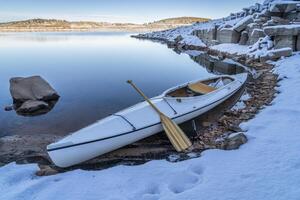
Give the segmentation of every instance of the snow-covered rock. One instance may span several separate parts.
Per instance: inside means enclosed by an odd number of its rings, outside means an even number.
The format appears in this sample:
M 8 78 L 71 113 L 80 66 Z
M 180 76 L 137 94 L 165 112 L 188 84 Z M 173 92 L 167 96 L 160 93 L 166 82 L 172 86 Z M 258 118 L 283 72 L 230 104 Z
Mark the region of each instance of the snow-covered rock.
M 265 54 L 260 57 L 260 61 L 263 62 L 267 62 L 265 61 L 271 60 L 275 61 L 282 57 L 287 57 L 292 56 L 292 53 L 294 51 L 290 48 L 283 48 L 281 49 L 271 50 L 266 52 Z
M 240 32 L 246 29 L 247 25 L 251 23 L 253 23 L 253 18 L 250 14 L 250 16 L 248 16 L 244 18 L 237 23 L 235 25 L 233 28 L 235 31 Z
M 297 4 L 300 2 L 292 1 L 278 1 L 273 3 L 272 3 L 269 9 L 270 12 L 279 13 L 286 13 L 296 10 L 297 6 Z

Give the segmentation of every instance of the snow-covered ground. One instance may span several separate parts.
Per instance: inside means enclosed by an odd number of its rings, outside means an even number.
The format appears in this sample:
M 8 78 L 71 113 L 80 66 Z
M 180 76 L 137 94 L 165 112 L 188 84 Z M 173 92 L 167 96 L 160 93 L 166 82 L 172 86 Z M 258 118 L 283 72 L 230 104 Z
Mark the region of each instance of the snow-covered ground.
M 119 166 L 100 171 L 86 171 L 78 170 L 47 177 L 38 177 L 34 175 L 37 168 L 35 164 L 25 165 L 17 165 L 13 163 L 0 168 L 0 200 L 7 200 L 35 199 L 48 200 L 82 199 L 87 200 L 112 199 L 147 199 L 151 200 L 162 199 L 178 199 L 197 200 L 201 199 L 212 200 L 227 199 L 245 200 L 249 199 L 272 200 L 300 200 L 300 158 L 299 154 L 300 146 L 300 95 L 299 91 L 300 85 L 300 54 L 278 61 L 275 70 L 282 80 L 279 84 L 278 90 L 280 91 L 272 105 L 263 110 L 252 120 L 241 125 L 249 139 L 248 143 L 244 145 L 238 150 L 232 151 L 210 150 L 203 153 L 201 157 L 177 163 L 172 163 L 165 161 L 152 161 L 140 166 Z

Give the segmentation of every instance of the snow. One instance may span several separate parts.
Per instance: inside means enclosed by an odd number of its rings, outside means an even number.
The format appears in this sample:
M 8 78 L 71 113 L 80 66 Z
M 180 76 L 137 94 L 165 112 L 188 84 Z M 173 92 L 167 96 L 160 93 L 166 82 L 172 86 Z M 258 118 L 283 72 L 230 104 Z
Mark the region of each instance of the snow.
M 251 46 L 248 52 L 247 52 L 249 56 L 256 59 L 267 54 L 268 50 L 270 50 L 274 45 L 272 41 L 269 36 L 265 36 L 267 37 L 261 38 L 255 43 L 255 44 Z
M 237 110 L 241 110 L 245 108 L 246 108 L 245 100 L 246 101 L 247 101 L 251 98 L 250 93 L 249 95 L 246 91 L 241 97 L 237 103 L 230 109 L 234 111 Z
M 189 26 L 185 26 L 173 29 L 162 31 L 153 32 L 149 33 L 143 34 L 144 37 L 148 38 L 165 40 L 173 43 L 178 36 L 183 36 L 183 40 L 179 43 L 184 44 L 198 46 L 202 47 L 206 47 L 202 40 L 192 34 L 196 30 L 207 30 L 207 31 L 218 26 L 219 28 L 223 28 L 224 26 L 228 25 L 232 26 L 242 19 L 243 18 L 239 18 L 237 19 L 228 20 L 224 21 L 223 19 L 219 19 L 213 20 L 207 22 L 197 23 L 194 24 Z
M 244 45 L 235 44 L 231 43 L 222 43 L 224 44 L 215 45 L 210 47 L 211 49 L 216 50 L 222 52 L 227 52 L 227 53 L 240 55 L 247 54 L 249 50 L 249 47 Z
M 200 55 L 205 53 L 206 52 L 195 50 L 187 50 L 182 53 L 184 53 L 194 57 L 196 57 Z
M 265 108 L 252 120 L 241 125 L 242 129 L 246 131 L 249 141 L 238 150 L 232 151 L 211 150 L 203 152 L 201 157 L 174 163 L 163 160 L 149 162 L 143 165 L 135 166 L 119 166 L 99 171 L 89 171 L 77 170 L 47 177 L 38 177 L 34 175 L 37 168 L 36 164 L 18 165 L 12 163 L 0 168 L 0 199 L 6 200 L 37 199 L 49 200 L 80 199 L 90 200 L 103 199 L 181 199 L 196 200 L 200 199 L 213 200 L 223 199 L 238 200 L 251 200 L 255 199 L 262 200 L 268 199 L 285 200 L 298 200 L 300 196 L 300 159 L 299 155 L 300 143 L 300 95 L 299 91 L 300 83 L 300 53 L 291 57 L 278 61 L 274 71 L 282 79 L 279 83 L 278 89 L 281 93 L 277 95 L 272 105 Z
M 185 35 L 183 39 L 183 41 L 182 39 L 179 43 L 188 45 L 192 45 L 202 47 L 206 47 L 206 44 L 203 43 L 202 40 L 197 37 L 193 35 Z
M 233 29 L 235 29 L 239 27 L 245 23 L 249 20 L 253 18 L 253 16 L 251 15 L 248 16 L 243 18 L 238 22 L 234 25 Z
M 266 29 L 280 29 L 284 28 L 285 29 L 289 29 L 300 28 L 300 24 L 290 24 L 286 25 L 282 25 L 270 26 L 264 27 L 264 31 Z

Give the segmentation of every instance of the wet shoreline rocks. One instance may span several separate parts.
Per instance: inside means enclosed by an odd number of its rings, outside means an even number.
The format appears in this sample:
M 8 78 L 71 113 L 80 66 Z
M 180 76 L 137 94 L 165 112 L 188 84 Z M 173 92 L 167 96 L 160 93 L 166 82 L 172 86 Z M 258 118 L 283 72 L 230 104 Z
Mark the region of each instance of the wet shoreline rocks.
M 10 92 L 13 99 L 13 106 L 17 113 L 21 115 L 37 115 L 44 114 L 50 111 L 54 106 L 60 97 L 56 91 L 51 86 L 46 80 L 39 76 L 32 76 L 30 77 L 16 77 L 10 79 Z M 6 108 L 10 111 L 9 107 Z

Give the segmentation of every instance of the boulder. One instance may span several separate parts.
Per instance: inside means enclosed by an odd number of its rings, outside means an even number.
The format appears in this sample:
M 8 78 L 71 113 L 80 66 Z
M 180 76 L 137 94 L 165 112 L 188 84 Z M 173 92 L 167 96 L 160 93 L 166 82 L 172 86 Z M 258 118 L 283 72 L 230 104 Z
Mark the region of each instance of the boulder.
M 178 43 L 183 40 L 183 38 L 180 34 L 179 36 L 177 36 L 174 40 L 175 43 Z
M 224 141 L 221 145 L 221 149 L 228 150 L 234 150 L 238 149 L 241 145 L 245 144 L 248 140 L 245 134 L 241 133 L 234 133 L 236 134 L 231 134 L 229 137 L 224 140 Z
M 248 32 L 247 31 L 243 31 L 241 34 L 241 37 L 239 43 L 241 45 L 246 45 L 248 41 L 249 37 Z
M 34 100 L 47 101 L 56 100 L 60 97 L 59 96 L 55 90 L 41 77 L 39 76 L 31 76 L 33 77 L 23 78 L 19 77 L 10 79 L 10 92 L 12 96 L 15 103 L 22 103 L 28 100 Z
M 253 31 L 255 29 L 261 29 L 262 27 L 262 25 L 256 23 L 252 23 L 248 25 L 246 29 L 247 32 L 248 30 L 249 36 L 250 38 L 250 35 Z
M 296 2 L 287 1 L 289 2 L 280 1 L 282 2 L 277 2 L 272 4 L 269 9 L 270 12 L 275 13 L 288 13 L 297 9 L 297 4 L 300 2 Z
M 297 38 L 296 51 L 300 51 L 300 35 L 298 35 Z
M 39 170 L 35 173 L 37 176 L 50 176 L 55 175 L 59 173 L 59 171 L 58 171 L 55 169 L 54 169 L 47 165 L 37 165 L 39 166 Z
M 280 25 L 278 24 L 282 25 L 286 25 L 290 24 L 290 20 L 289 19 L 285 19 L 281 17 L 273 16 L 272 15 L 271 20 L 273 20 L 273 21 L 276 25 Z
M 263 29 L 265 33 L 269 36 L 286 35 L 299 35 L 300 33 L 300 25 L 298 24 L 292 24 L 288 25 L 284 25 L 270 26 L 266 27 Z
M 275 61 L 282 57 L 288 57 L 292 55 L 292 49 L 290 48 L 281 48 L 283 49 L 272 50 L 268 51 L 265 55 L 261 56 L 260 59 L 261 62 L 265 62 L 269 60 Z
M 42 78 L 39 76 L 31 76 L 33 77 L 23 78 L 19 77 L 10 79 L 10 92 L 12 96 L 14 104 L 14 108 L 18 114 L 26 116 L 32 116 L 37 115 L 44 114 L 50 111 L 54 106 L 59 98 L 59 96 L 55 90 Z
M 207 29 L 197 30 L 193 31 L 192 35 L 194 35 L 198 37 L 203 41 L 206 43 L 212 43 L 210 42 L 217 39 L 217 27 L 213 27 L 215 28 Z
M 296 38 L 298 37 L 291 35 L 277 35 L 279 36 L 275 36 L 274 43 L 274 45 L 275 49 L 279 49 L 288 47 L 295 51 L 296 49 Z
M 29 101 L 25 101 L 20 107 L 18 107 L 16 111 L 19 113 L 34 113 L 38 111 L 39 110 L 46 109 L 50 109 L 49 104 L 45 103 L 47 102 L 42 101 L 32 100 L 27 100 Z
M 7 105 L 9 106 L 5 106 L 4 109 L 6 111 L 11 111 L 15 108 L 14 107 L 13 105 Z
M 264 37 L 266 36 L 263 30 L 261 29 L 254 29 L 251 34 L 249 38 L 249 40 L 248 44 L 252 45 L 256 43 L 259 39 L 260 38 Z
M 240 38 L 240 33 L 239 33 L 231 28 L 227 29 L 229 28 L 223 28 L 220 30 L 218 30 L 217 35 L 217 40 L 221 43 L 238 43 Z
M 289 13 L 286 17 L 288 21 L 289 19 L 290 22 L 294 22 L 299 23 L 300 21 L 300 11 L 296 12 Z
M 252 16 L 248 16 L 244 18 L 236 24 L 235 25 L 233 28 L 235 31 L 240 32 L 241 32 L 246 29 L 247 25 L 251 23 L 253 23 L 253 18 Z

